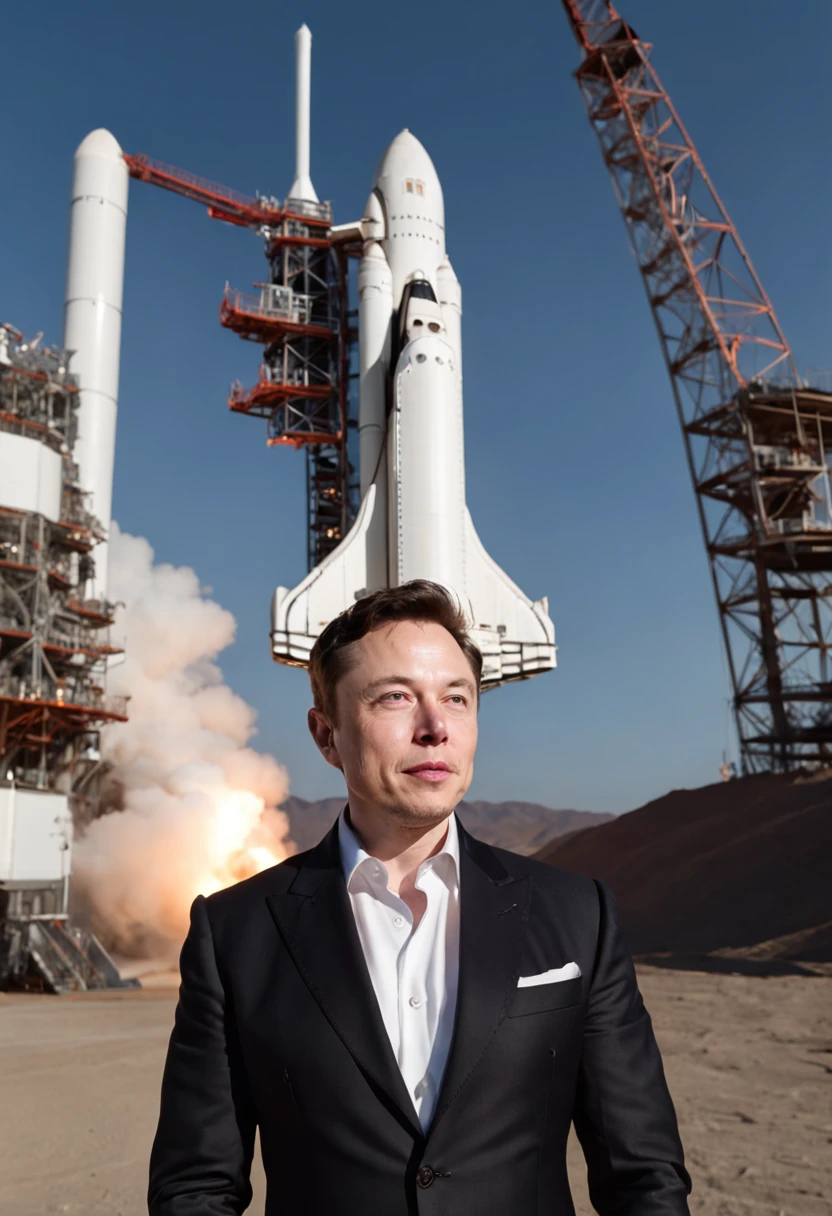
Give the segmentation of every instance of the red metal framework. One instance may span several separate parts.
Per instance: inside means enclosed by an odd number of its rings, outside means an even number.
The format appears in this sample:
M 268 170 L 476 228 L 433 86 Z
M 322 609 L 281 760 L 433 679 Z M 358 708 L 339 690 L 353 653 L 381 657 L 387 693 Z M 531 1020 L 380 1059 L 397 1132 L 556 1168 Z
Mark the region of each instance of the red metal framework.
M 693 144 L 649 60 L 650 48 L 606 0 L 564 0 L 564 6 L 584 58 L 575 75 L 611 177 L 653 312 L 682 428 L 717 600 L 733 688 L 733 699 L 744 772 L 832 763 L 832 686 L 826 664 L 832 641 L 829 573 L 832 569 L 832 497 L 826 453 L 832 445 L 832 395 L 801 383 L 774 311 Z
M 50 518 L 36 511 L 8 505 L 0 506 L 0 775 L 13 770 L 18 781 L 41 788 L 53 788 L 60 779 L 76 793 L 75 783 L 86 764 L 83 753 L 93 746 L 101 723 L 126 720 L 126 698 L 106 698 L 103 686 L 108 656 L 120 652 L 107 640 L 114 606 L 104 602 L 79 600 L 78 593 L 92 573 L 94 547 L 102 537 L 100 524 L 89 514 L 70 453 L 77 433 L 78 382 L 66 372 L 67 352 L 23 343 L 20 332 L 4 325 L 4 359 L 0 364 L 0 432 L 35 440 L 60 456 L 60 518 Z
M 250 197 L 177 168 L 167 165 L 143 155 L 132 155 L 124 153 L 124 157 L 131 177 L 161 187 L 207 206 L 210 217 L 240 226 L 259 230 L 263 225 L 280 222 L 285 212 L 276 200 Z
M 308 558 L 310 570 L 338 544 L 352 523 L 357 507 L 357 485 L 347 446 L 354 408 L 350 393 L 350 359 L 356 338 L 347 321 L 348 265 L 340 250 L 334 249 L 329 233 L 332 220 L 330 204 L 289 198 L 282 204 L 274 198 L 252 198 L 144 156 L 125 155 L 131 176 L 206 205 L 210 217 L 258 231 L 264 238 L 270 281 L 258 284 L 258 297 L 227 287 L 220 308 L 221 325 L 264 347 L 258 383 L 248 390 L 237 381 L 227 401 L 234 412 L 267 419 L 267 444 L 305 449 L 307 458 Z

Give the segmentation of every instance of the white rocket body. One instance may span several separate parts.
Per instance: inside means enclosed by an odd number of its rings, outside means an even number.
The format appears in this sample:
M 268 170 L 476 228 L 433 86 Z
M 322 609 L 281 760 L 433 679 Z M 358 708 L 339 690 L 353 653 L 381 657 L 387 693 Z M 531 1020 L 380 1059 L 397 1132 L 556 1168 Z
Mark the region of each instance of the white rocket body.
M 125 239 L 129 173 L 117 140 L 107 131 L 99 128 L 88 135 L 75 152 L 70 221 L 70 235 L 64 320 L 63 347 L 72 353 L 70 370 L 79 377 L 79 426 L 73 456 L 79 466 L 79 483 L 89 494 L 87 506 L 106 531 L 110 531 L 121 334 Z M 107 546 L 104 542 L 95 549 L 96 572 L 91 598 L 107 598 Z
M 341 544 L 292 591 L 279 586 L 273 599 L 272 644 L 275 659 L 304 664 L 323 626 L 367 592 L 419 578 L 439 582 L 453 592 L 469 616 L 471 634 L 484 654 L 483 684 L 491 685 L 536 674 L 555 667 L 554 629 L 545 599 L 532 602 L 487 555 L 476 533 L 466 505 L 461 370 L 461 289 L 445 251 L 444 205 L 441 185 L 428 153 L 413 135 L 403 130 L 390 145 L 379 163 L 364 217 L 359 223 L 333 229 L 333 235 L 364 238 L 359 274 L 360 466 L 361 506 L 353 526 Z

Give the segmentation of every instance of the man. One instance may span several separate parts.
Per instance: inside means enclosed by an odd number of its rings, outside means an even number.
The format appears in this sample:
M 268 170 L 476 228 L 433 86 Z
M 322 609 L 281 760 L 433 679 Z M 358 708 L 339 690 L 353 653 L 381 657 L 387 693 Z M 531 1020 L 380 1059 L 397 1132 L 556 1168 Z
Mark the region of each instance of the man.
M 350 800 L 320 845 L 227 890 L 195 901 L 181 959 L 182 984 L 163 1082 L 160 1120 L 150 1163 L 150 1216 L 226 1216 L 244 1211 L 251 1199 L 249 1173 L 258 1125 L 268 1186 L 266 1216 L 574 1216 L 564 1157 L 573 1119 L 586 1158 L 591 1199 L 600 1216 L 683 1216 L 691 1188 L 661 1059 L 608 886 L 483 844 L 466 833 L 453 812 L 472 782 L 482 659 L 451 596 L 436 584 L 418 581 L 367 596 L 326 627 L 312 652 L 310 729 L 325 760 L 343 772 Z

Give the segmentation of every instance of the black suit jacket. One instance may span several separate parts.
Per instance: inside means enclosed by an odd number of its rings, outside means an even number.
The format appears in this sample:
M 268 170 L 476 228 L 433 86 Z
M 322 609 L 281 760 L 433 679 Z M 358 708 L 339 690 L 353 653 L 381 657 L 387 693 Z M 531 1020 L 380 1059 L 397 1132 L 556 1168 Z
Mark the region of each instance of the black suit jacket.
M 251 1199 L 249 1174 L 257 1125 L 268 1184 L 266 1216 L 574 1216 L 565 1163 L 567 1138 L 573 1120 L 585 1155 L 592 1203 L 601 1216 L 684 1216 L 691 1184 L 658 1049 L 611 892 L 605 884 L 487 846 L 459 827 L 461 923 L 458 1005 L 453 1040 L 432 1123 L 424 1135 L 389 1043 L 360 945 L 340 864 L 336 825 L 319 845 L 227 890 L 195 901 L 181 959 L 182 985 L 163 1079 L 161 1113 L 150 1164 L 150 1216 L 226 1216 L 244 1211 Z M 547 986 L 517 988 L 518 976 L 539 973 L 575 960 L 582 976 Z

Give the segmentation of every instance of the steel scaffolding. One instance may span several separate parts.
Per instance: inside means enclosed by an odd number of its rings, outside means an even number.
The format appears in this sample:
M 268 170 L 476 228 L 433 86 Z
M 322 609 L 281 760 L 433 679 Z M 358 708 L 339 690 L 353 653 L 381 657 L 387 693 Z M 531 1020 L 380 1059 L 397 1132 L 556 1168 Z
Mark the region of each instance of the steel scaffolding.
M 62 351 L 24 342 L 21 334 L 9 325 L 0 327 L 0 432 L 36 440 L 61 457 L 62 482 L 59 519 L 0 502 L 0 778 L 11 776 L 23 785 L 72 793 L 76 779 L 87 774 L 87 757 L 97 753 L 97 728 L 104 722 L 126 720 L 126 699 L 105 696 L 105 675 L 108 656 L 119 652 L 107 639 L 113 609 L 109 603 L 81 599 L 81 591 L 92 570 L 94 546 L 102 539 L 99 524 L 87 511 L 71 453 L 77 430 L 77 381 L 66 372 L 68 356 Z
M 827 455 L 832 444 L 832 392 L 801 381 L 772 307 L 698 155 L 650 61 L 650 48 L 606 0 L 563 0 L 583 57 L 576 74 L 591 124 L 596 132 L 647 292 L 671 382 L 706 545 L 732 683 L 734 710 L 744 772 L 781 771 L 832 764 L 832 683 L 828 659 L 832 645 L 832 503 Z
M 258 232 L 264 238 L 269 280 L 255 285 L 257 296 L 227 286 L 220 307 L 220 324 L 264 348 L 257 384 L 247 389 L 239 381 L 232 385 L 228 403 L 232 411 L 267 420 L 267 444 L 305 449 L 307 464 L 307 557 L 310 570 L 338 545 L 350 527 L 358 508 L 358 479 L 348 448 L 357 424 L 357 406 L 352 389 L 351 365 L 357 338 L 348 313 L 349 265 L 347 252 L 330 240 L 331 204 L 287 197 L 283 203 L 272 197 L 253 198 L 144 156 L 124 155 L 131 176 L 207 205 L 209 216 Z

